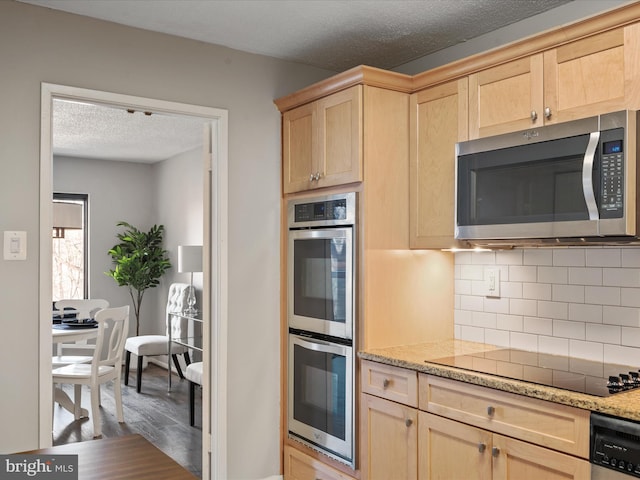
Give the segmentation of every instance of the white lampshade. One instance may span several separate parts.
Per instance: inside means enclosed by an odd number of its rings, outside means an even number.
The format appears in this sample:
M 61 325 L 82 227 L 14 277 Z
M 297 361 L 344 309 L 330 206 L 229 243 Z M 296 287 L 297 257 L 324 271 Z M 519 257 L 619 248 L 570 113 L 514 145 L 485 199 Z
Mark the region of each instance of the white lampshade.
M 53 228 L 70 229 L 82 229 L 83 223 L 83 207 L 81 203 L 59 202 L 53 202 Z
M 178 272 L 184 273 L 185 272 L 202 272 L 202 246 L 198 245 L 196 246 L 178 246 Z

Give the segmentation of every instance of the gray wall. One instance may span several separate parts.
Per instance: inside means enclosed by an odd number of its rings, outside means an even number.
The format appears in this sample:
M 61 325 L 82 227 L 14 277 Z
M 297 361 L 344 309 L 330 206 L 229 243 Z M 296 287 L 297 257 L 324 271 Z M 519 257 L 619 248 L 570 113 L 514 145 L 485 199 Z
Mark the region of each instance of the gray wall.
M 280 151 L 280 116 L 272 100 L 329 76 L 330 72 L 196 42 L 5 0 L 0 3 L 0 62 L 2 66 L 0 160 L 4 169 L 0 179 L 0 230 L 26 230 L 29 239 L 27 261 L 0 261 L 0 302 L 3 307 L 2 325 L 4 338 L 16 339 L 0 349 L 0 362 L 11 367 L 0 369 L 0 384 L 6 393 L 0 401 L 0 453 L 38 448 L 39 353 L 38 348 L 39 221 L 40 103 L 42 81 L 59 84 L 228 109 L 229 113 L 229 281 L 228 436 L 227 441 L 229 478 L 259 478 L 279 472 L 279 408 L 280 404 L 279 333 L 279 269 Z
M 196 149 L 154 164 L 62 157 L 54 156 L 53 171 L 54 192 L 89 194 L 90 242 L 90 264 L 89 268 L 90 298 L 106 298 L 112 306 L 131 304 L 127 288 L 120 287 L 104 273 L 113 266 L 107 252 L 117 241 L 116 234 L 123 231 L 116 222 L 125 221 L 145 231 L 155 224 L 160 224 L 165 226 L 164 247 L 168 252 L 173 267 L 162 277 L 158 288 L 146 290 L 141 311 L 140 334 L 163 334 L 165 330 L 165 308 L 169 285 L 174 282 L 189 283 L 189 274 L 178 272 L 177 245 L 201 245 L 203 241 L 203 159 L 201 149 Z M 201 300 L 202 274 L 197 272 L 194 276 L 194 285 L 198 291 L 198 300 Z M 135 326 L 132 320 L 130 327 L 131 334 L 135 334 Z
M 84 159 L 64 157 L 54 157 L 53 168 L 53 187 L 55 192 L 89 194 L 89 283 L 90 287 L 89 294 L 90 298 L 103 298 L 109 301 L 111 306 L 127 305 L 131 303 L 127 288 L 118 287 L 114 280 L 103 273 L 113 266 L 107 252 L 117 242 L 116 234 L 123 229 L 115 225 L 120 221 L 126 221 L 142 230 L 146 230 L 155 222 L 152 218 L 154 185 L 152 181 L 152 165 L 126 162 L 110 162 L 91 159 Z M 154 312 L 149 309 L 141 308 L 142 318 L 141 325 L 147 325 Z M 135 326 L 132 317 L 130 331 L 135 333 Z M 143 329 L 142 333 L 151 333 Z

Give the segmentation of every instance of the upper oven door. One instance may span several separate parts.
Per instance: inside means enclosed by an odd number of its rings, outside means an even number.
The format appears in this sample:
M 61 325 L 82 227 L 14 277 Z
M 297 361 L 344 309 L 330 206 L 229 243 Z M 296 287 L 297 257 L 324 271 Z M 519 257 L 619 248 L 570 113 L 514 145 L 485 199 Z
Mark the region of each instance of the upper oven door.
M 288 253 L 288 319 L 289 327 L 346 339 L 353 339 L 353 297 L 354 293 L 353 248 L 353 227 L 298 230 L 289 230 Z

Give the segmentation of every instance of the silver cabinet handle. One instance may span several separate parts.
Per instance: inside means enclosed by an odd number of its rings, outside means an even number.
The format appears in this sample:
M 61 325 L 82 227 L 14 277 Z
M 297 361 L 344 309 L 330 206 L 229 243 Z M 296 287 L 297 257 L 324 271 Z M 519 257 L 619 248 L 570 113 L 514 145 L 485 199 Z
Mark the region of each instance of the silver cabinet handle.
M 411 427 L 413 423 L 413 420 L 411 419 L 406 419 L 405 423 L 406 427 Z
M 489 416 L 493 416 L 495 413 L 495 408 L 492 406 L 488 406 L 487 409 L 487 415 Z
M 530 117 L 531 115 L 531 121 L 534 122 L 537 120 L 538 116 L 536 111 L 531 111 Z
M 551 117 L 552 113 L 550 107 L 546 107 L 544 110 L 544 115 L 546 119 L 549 119 Z
M 479 443 L 478 445 L 478 449 L 479 453 L 484 453 L 484 452 L 486 449 L 486 444 L 483 443 Z
M 492 455 L 494 458 L 498 457 L 500 453 L 500 449 L 497 447 L 493 447 L 492 450 Z
M 383 381 L 383 389 L 389 388 L 388 387 L 390 384 L 391 383 L 389 379 L 385 378 Z
M 320 172 L 317 172 L 315 176 L 315 180 L 318 181 L 320 180 L 322 176 Z
M 315 180 L 315 176 L 312 172 L 309 177 L 309 181 L 311 181 L 311 182 Z

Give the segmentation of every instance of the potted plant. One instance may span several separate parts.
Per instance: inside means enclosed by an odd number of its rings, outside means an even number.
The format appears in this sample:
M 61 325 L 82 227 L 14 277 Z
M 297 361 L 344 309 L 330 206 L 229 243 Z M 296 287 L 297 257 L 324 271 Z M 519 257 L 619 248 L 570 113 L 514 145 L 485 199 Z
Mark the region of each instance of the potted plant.
M 125 231 L 116 235 L 120 242 L 107 252 L 114 262 L 114 268 L 105 273 L 113 278 L 119 286 L 127 286 L 132 299 L 136 322 L 136 336 L 139 335 L 140 308 L 145 291 L 158 285 L 160 277 L 171 267 L 167 251 L 162 248 L 164 225 L 155 225 L 147 232 L 143 232 L 126 222 L 118 222 L 118 226 L 125 227 Z

